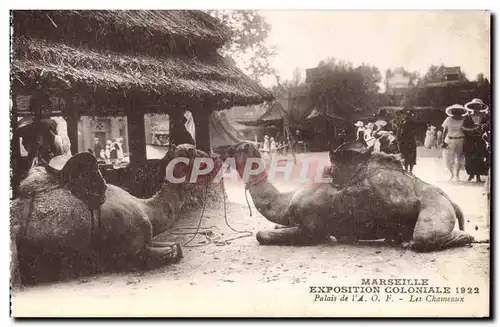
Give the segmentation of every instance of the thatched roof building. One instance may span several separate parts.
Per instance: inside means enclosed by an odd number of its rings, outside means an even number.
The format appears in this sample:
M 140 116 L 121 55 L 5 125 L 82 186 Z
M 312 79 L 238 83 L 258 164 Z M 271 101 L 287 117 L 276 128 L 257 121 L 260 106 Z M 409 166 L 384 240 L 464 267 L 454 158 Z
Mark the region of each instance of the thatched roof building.
M 173 116 L 182 115 L 185 109 L 192 112 L 198 129 L 197 146 L 206 151 L 210 151 L 208 132 L 208 118 L 212 111 L 225 109 L 238 105 L 244 106 L 261 103 L 273 99 L 271 93 L 246 76 L 231 62 L 223 58 L 217 51 L 230 37 L 230 30 L 214 18 L 200 11 L 161 10 L 119 11 L 32 10 L 28 11 L 12 11 L 12 42 L 11 81 L 15 112 L 17 98 L 22 95 L 31 95 L 31 111 L 51 103 L 54 96 L 64 100 L 58 102 L 61 110 L 69 120 L 76 119 L 81 115 L 103 116 L 127 115 L 129 123 L 129 137 L 132 156 L 145 158 L 143 113 L 166 113 Z M 68 129 L 74 129 L 74 122 L 68 120 Z
M 165 112 L 167 106 L 184 107 L 188 109 L 208 103 L 213 110 L 226 109 L 236 105 L 247 105 L 260 103 L 273 97 L 270 93 L 246 76 L 216 52 L 229 38 L 229 30 L 204 12 L 192 11 L 62 11 L 13 11 L 13 31 L 12 86 L 14 90 L 32 91 L 41 88 L 51 88 L 64 90 L 77 89 L 78 93 L 89 92 L 96 105 L 82 108 L 86 113 L 99 115 L 111 110 L 124 95 L 139 96 L 148 107 L 147 112 Z

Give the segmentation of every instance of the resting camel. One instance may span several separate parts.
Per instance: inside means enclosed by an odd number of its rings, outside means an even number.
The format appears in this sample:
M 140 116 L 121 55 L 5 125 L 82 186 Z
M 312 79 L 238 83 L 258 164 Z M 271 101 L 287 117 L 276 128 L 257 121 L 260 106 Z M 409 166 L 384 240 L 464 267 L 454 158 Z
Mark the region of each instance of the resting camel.
M 329 154 L 332 164 L 329 174 L 333 182 L 305 185 L 294 191 L 282 193 L 268 180 L 266 171 L 250 176 L 246 181 L 246 186 L 258 211 L 268 220 L 284 227 L 273 230 L 258 232 L 257 239 L 260 244 L 302 245 L 322 243 L 332 235 L 340 242 L 354 242 L 360 240 L 371 240 L 384 239 L 402 244 L 417 251 L 432 251 L 469 244 L 473 241 L 473 237 L 464 232 L 464 218 L 461 209 L 440 189 L 404 172 L 401 163 L 396 156 L 379 152 L 373 153 L 359 143 L 345 143 Z M 260 158 L 260 153 L 254 145 L 248 142 L 240 142 L 227 150 L 227 157 L 234 157 L 237 173 L 244 179 L 244 170 L 248 158 Z M 457 219 L 460 230 L 453 230 Z
M 58 162 L 58 157 L 53 158 L 49 165 L 35 167 L 30 170 L 26 179 L 21 182 L 19 196 L 11 204 L 11 221 L 13 282 L 35 283 L 68 277 L 67 268 L 82 269 L 89 266 L 102 264 L 117 265 L 140 265 L 140 267 L 154 267 L 177 261 L 183 256 L 179 243 L 155 242 L 154 237 L 168 229 L 175 221 L 182 206 L 184 183 L 165 183 L 157 194 L 148 199 L 138 199 L 119 187 L 104 182 L 95 158 L 91 153 L 83 152 L 73 156 L 67 161 Z M 190 158 L 189 165 L 180 163 L 174 166 L 173 173 L 175 177 L 189 176 L 192 160 L 196 157 L 208 157 L 208 155 L 190 145 L 171 146 L 164 159 L 168 161 L 178 157 Z M 99 249 L 99 263 L 95 263 L 94 254 Z

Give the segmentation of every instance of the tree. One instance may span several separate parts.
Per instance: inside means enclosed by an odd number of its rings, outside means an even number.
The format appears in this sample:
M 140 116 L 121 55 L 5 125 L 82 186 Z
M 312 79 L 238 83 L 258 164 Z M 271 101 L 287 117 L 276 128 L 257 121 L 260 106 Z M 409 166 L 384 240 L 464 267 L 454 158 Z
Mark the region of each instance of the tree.
M 333 72 L 334 71 L 348 71 L 353 69 L 353 65 L 351 62 L 345 61 L 342 60 L 338 61 L 333 57 L 329 57 L 324 60 L 322 60 L 319 62 L 317 67 L 321 67 L 330 66 Z
M 318 67 L 324 67 L 319 80 L 313 81 L 310 91 L 310 98 L 316 102 L 314 105 L 333 114 L 346 118 L 351 119 L 354 112 L 363 112 L 369 115 L 373 108 L 381 79 L 380 71 L 375 67 L 365 64 L 355 67 L 350 62 L 338 61 L 334 58 L 328 58 L 319 62 Z
M 483 73 L 479 73 L 476 78 L 476 81 L 482 83 L 483 81 L 484 83 L 486 79 L 485 78 Z
M 253 10 L 209 10 L 208 13 L 219 20 L 230 28 L 232 32 L 231 40 L 225 45 L 221 51 L 223 56 L 227 58 L 231 58 L 244 72 L 254 79 L 258 81 L 260 77 L 275 73 L 270 63 L 270 59 L 275 55 L 275 49 L 266 45 L 266 41 L 271 27 L 257 11 Z
M 380 71 L 377 67 L 368 65 L 363 63 L 362 65 L 355 68 L 354 71 L 359 72 L 363 77 L 363 84 L 367 92 L 373 94 L 377 94 L 380 89 L 379 83 L 381 82 L 382 78 Z
M 302 84 L 303 82 L 302 74 L 300 69 L 297 67 L 296 67 L 293 73 L 293 76 L 291 81 L 291 85 L 292 87 L 296 87 Z
M 275 96 L 279 96 L 282 95 L 290 90 L 290 89 L 298 87 L 304 84 L 304 79 L 303 79 L 301 70 L 297 67 L 296 67 L 293 72 L 293 77 L 289 80 L 282 80 L 282 79 L 275 71 L 273 75 L 275 76 L 277 84 L 272 87 L 271 86 L 271 91 Z

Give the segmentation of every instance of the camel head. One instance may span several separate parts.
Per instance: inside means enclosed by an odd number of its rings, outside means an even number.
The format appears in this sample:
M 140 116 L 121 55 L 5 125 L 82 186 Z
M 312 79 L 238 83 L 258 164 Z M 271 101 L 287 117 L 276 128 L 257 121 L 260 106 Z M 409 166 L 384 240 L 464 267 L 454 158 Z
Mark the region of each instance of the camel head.
M 261 155 L 257 147 L 254 143 L 247 141 L 242 141 L 231 146 L 227 149 L 225 154 L 223 157 L 224 161 L 227 158 L 235 158 L 236 169 L 241 177 L 242 176 L 245 168 L 246 164 L 248 158 L 261 158 Z
M 195 164 L 195 160 L 201 158 L 214 159 L 204 151 L 197 149 L 194 145 L 188 144 L 182 144 L 177 146 L 172 144 L 169 148 L 166 155 L 162 160 L 166 161 L 167 163 L 177 158 L 187 158 L 189 162 L 180 162 L 176 163 L 173 169 L 173 174 L 175 178 L 180 178 L 185 177 L 186 181 L 190 180 Z M 211 181 L 215 177 L 215 173 L 221 165 L 218 160 L 214 160 L 215 166 L 213 171 L 208 175 L 203 175 L 198 177 L 197 183 L 206 182 L 207 179 Z M 208 165 L 204 162 L 200 162 L 200 169 L 205 169 Z

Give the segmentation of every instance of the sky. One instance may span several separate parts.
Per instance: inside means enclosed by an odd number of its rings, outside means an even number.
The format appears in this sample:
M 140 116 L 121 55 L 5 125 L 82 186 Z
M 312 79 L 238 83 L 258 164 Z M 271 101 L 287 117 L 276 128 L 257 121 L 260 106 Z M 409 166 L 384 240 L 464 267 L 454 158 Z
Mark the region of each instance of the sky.
M 273 28 L 268 37 L 267 44 L 276 46 L 277 54 L 272 61 L 272 65 L 278 72 L 282 79 L 291 79 L 295 67 L 299 68 L 305 78 L 305 69 L 315 67 L 319 61 L 328 57 L 334 57 L 339 60 L 351 61 L 355 65 L 366 63 L 377 66 L 383 75 L 386 69 L 402 66 L 411 71 L 416 70 L 423 75 L 431 64 L 451 66 L 460 66 L 469 79 L 475 79 L 479 72 L 490 78 L 490 34 L 489 13 L 484 11 L 326 11 L 260 11 Z M 261 79 L 264 86 L 269 87 L 277 83 L 274 77 L 268 76 Z

